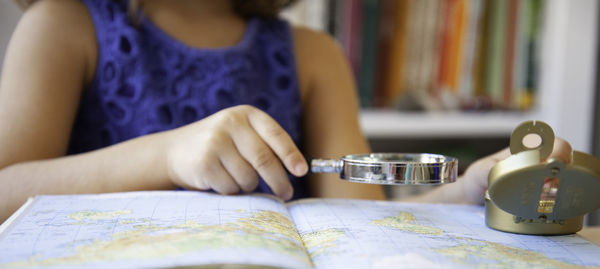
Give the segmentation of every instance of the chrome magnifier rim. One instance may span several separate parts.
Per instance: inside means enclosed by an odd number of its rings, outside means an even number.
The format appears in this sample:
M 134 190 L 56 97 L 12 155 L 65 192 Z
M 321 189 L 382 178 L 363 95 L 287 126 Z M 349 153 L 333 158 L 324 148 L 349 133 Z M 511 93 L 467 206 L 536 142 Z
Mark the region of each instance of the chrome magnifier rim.
M 347 155 L 338 160 L 311 159 L 311 173 L 340 173 L 340 178 L 350 182 L 387 185 L 435 185 L 456 182 L 458 171 L 458 160 L 453 157 L 444 155 L 428 153 L 369 153 L 367 154 L 361 154 Z

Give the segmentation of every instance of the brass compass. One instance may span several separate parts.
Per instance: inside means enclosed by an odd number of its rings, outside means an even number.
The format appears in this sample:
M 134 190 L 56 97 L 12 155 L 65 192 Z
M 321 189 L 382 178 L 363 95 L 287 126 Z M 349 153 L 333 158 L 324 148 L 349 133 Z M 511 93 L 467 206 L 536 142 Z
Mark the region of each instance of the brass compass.
M 488 189 L 485 194 L 486 224 L 493 229 L 522 234 L 550 235 L 575 233 L 582 228 L 585 214 L 600 208 L 600 160 L 591 155 L 574 150 L 571 163 L 566 163 L 562 160 L 551 158 L 547 159 L 553 149 L 554 139 L 554 132 L 548 124 L 540 121 L 528 121 L 519 125 L 513 132 L 510 139 L 510 146 L 511 156 L 495 165 L 491 170 L 488 179 Z M 541 143 L 536 148 L 529 148 L 523 144 L 523 138 L 530 134 L 537 134 L 541 139 Z

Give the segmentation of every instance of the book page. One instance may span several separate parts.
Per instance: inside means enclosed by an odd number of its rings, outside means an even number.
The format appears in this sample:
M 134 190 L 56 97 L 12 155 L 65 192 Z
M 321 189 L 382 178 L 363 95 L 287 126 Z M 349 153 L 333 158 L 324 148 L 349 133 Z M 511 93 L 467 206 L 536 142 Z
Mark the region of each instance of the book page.
M 39 196 L 0 235 L 0 268 L 45 267 L 109 268 L 122 267 L 149 268 L 206 265 L 252 265 L 266 267 L 311 268 L 312 264 L 282 202 L 273 196 L 257 195 L 224 196 L 212 193 L 188 191 L 157 191 L 85 195 Z
M 316 268 L 568 268 L 583 268 L 587 266 L 600 267 L 600 247 L 576 235 L 556 236 L 542 236 L 520 235 L 496 231 L 487 227 L 484 221 L 484 208 L 479 206 L 439 204 L 427 204 L 337 199 L 307 199 L 296 202 L 288 203 L 288 209 L 311 257 Z

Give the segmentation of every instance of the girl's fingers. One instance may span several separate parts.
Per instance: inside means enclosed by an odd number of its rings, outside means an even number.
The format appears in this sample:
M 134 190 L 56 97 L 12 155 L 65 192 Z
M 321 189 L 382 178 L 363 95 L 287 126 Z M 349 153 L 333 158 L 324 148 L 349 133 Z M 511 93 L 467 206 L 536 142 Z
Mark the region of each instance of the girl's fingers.
M 219 193 L 226 194 L 236 194 L 240 192 L 240 188 L 235 181 L 231 176 L 226 170 L 219 159 L 215 157 L 215 158 L 198 164 L 197 171 L 199 178 L 207 184 L 215 191 Z
M 249 123 L 256 132 L 279 158 L 287 169 L 289 171 L 296 176 L 304 176 L 309 168 L 302 154 L 296 146 L 291 138 L 283 128 L 272 118 L 267 114 L 257 109 L 248 114 Z
M 557 158 L 562 160 L 567 163 L 570 163 L 572 158 L 572 148 L 570 144 L 566 141 L 562 139 L 557 137 L 554 142 L 554 145 L 553 150 L 549 157 L 552 158 Z
M 285 200 L 291 199 L 293 192 L 292 187 L 283 168 L 279 159 L 275 155 L 269 146 L 250 128 L 244 128 L 232 134 L 234 143 L 236 146 L 239 152 L 248 163 L 250 163 L 271 189 L 274 194 Z
M 246 192 L 250 192 L 257 188 L 258 182 L 258 176 L 252 165 L 247 162 L 240 154 L 231 140 L 231 148 L 236 149 L 232 151 L 230 150 L 220 153 L 220 159 L 222 164 L 242 191 Z

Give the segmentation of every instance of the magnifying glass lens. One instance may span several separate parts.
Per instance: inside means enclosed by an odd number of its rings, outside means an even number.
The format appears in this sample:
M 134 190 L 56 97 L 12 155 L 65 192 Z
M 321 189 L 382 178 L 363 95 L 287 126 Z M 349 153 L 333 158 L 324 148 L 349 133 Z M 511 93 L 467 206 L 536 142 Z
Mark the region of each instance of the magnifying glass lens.
M 316 173 L 330 173 L 335 172 L 340 173 L 340 178 L 352 182 L 389 185 L 431 185 L 449 183 L 456 181 L 458 168 L 458 162 L 456 158 L 438 154 L 420 153 L 373 153 L 369 154 L 346 155 L 340 160 L 333 160 L 313 159 L 311 162 L 311 172 Z

